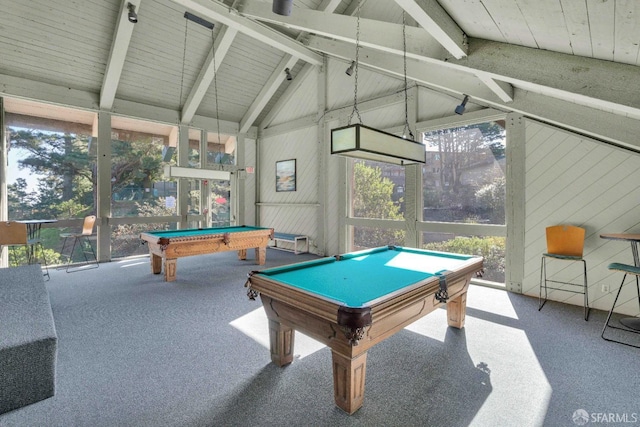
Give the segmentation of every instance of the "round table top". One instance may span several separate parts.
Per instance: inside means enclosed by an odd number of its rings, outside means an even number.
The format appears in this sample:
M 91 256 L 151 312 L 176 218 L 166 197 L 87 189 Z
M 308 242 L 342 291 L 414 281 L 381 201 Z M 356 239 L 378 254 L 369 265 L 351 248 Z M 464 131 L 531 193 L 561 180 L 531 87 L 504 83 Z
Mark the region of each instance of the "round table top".
M 53 223 L 58 221 L 55 219 L 35 219 L 33 220 L 19 220 L 15 221 L 18 222 L 26 224 L 47 223 Z
M 637 242 L 640 241 L 640 234 L 638 233 L 613 233 L 609 234 L 601 234 L 600 237 L 604 239 L 618 240 L 633 241 Z

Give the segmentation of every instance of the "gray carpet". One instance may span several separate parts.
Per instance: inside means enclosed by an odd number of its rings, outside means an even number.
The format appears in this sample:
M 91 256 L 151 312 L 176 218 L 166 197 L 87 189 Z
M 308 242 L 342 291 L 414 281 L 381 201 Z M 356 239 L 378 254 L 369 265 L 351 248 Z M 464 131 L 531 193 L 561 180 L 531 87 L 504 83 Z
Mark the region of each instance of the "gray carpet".
M 330 351 L 303 336 L 297 336 L 297 359 L 285 369 L 271 365 L 267 346 L 268 334 L 261 302 L 247 299 L 244 286 L 248 271 L 265 267 L 254 265 L 252 250 L 247 261 L 239 261 L 233 252 L 178 259 L 177 281 L 170 283 L 150 273 L 148 258 L 101 264 L 99 269 L 70 273 L 52 271 L 48 285 L 58 337 L 56 396 L 0 416 L 0 426 L 510 426 L 573 426 L 573 412 L 583 408 L 592 418 L 603 412 L 629 417 L 640 412 L 637 395 L 640 385 L 637 373 L 640 350 L 601 340 L 599 335 L 606 313 L 593 310 L 589 322 L 582 320 L 582 308 L 550 302 L 538 313 L 537 299 L 472 285 L 469 293 L 466 326 L 462 331 L 446 327 L 446 310 L 437 310 L 369 351 L 364 406 L 351 417 L 334 406 Z M 313 255 L 296 255 L 269 249 L 267 267 L 310 259 Z

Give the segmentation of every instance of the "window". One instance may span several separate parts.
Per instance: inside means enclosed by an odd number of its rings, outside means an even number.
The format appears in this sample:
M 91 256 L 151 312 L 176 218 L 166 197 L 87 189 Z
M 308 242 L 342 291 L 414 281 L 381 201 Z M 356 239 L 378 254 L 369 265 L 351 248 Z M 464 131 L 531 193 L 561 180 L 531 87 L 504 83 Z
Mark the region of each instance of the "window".
M 353 169 L 351 192 L 351 217 L 356 218 L 362 218 L 392 220 L 404 220 L 404 199 L 405 175 L 403 167 L 379 162 L 360 160 L 352 160 L 352 171 Z M 371 228 L 367 227 L 354 227 L 352 247 L 357 248 L 368 248 L 392 244 L 401 244 L 404 240 L 404 230 Z
M 95 140 L 92 136 L 92 127 L 96 114 L 62 107 L 42 108 L 39 104 L 21 100 L 5 99 L 6 133 L 9 147 L 7 176 L 8 220 L 41 219 L 61 219 L 80 218 L 95 213 L 96 163 Z M 50 265 L 59 262 L 62 242 L 59 236 L 61 230 L 57 228 L 42 228 L 41 235 L 46 257 Z M 47 116 L 35 116 L 36 112 Z
M 423 169 L 423 197 L 424 201 L 423 220 L 428 221 L 497 224 L 505 224 L 505 140 L 506 136 L 504 127 L 495 122 L 491 122 L 425 133 L 424 137 L 427 153 L 427 162 Z
M 423 248 L 429 249 L 483 256 L 485 260 L 485 269 L 484 280 L 504 282 L 505 254 L 506 238 L 501 236 L 479 235 L 483 225 L 505 225 L 505 205 L 506 195 L 505 164 L 506 134 L 503 123 L 490 122 L 426 133 L 424 137 L 427 153 L 427 162 L 423 170 L 423 221 L 428 222 L 462 223 L 469 224 L 470 233 L 464 235 L 446 231 L 442 232 L 423 232 Z

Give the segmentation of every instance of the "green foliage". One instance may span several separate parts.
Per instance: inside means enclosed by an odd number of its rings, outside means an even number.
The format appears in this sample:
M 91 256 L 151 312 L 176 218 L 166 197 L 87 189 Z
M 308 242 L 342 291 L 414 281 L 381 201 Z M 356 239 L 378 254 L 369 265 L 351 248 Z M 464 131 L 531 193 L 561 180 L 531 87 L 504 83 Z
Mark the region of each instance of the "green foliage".
M 486 211 L 492 223 L 497 224 L 505 224 L 505 214 L 506 184 L 506 179 L 503 177 L 496 177 L 493 182 L 482 187 L 475 194 L 477 208 Z
M 153 224 L 121 224 L 112 228 L 112 254 L 113 258 L 131 255 L 137 253 L 147 253 L 146 247 L 141 247 L 140 233 L 147 231 L 168 230 L 170 228 L 168 223 L 157 223 Z M 139 216 L 147 217 L 154 216 L 173 216 L 175 212 L 165 207 L 165 197 L 152 200 L 148 200 L 134 203 L 136 211 L 139 212 Z
M 381 168 L 369 166 L 361 161 L 355 161 L 354 166 L 353 217 L 382 219 L 403 220 L 403 215 L 400 211 L 401 198 L 396 204 L 392 199 L 394 182 L 382 177 Z M 354 234 L 354 246 L 367 248 L 393 244 L 398 245 L 404 244 L 405 230 L 390 230 L 362 227 L 356 227 Z
M 503 237 L 490 236 L 482 237 L 474 236 L 470 237 L 458 236 L 453 239 L 441 242 L 434 242 L 423 245 L 424 249 L 446 252 L 466 254 L 484 257 L 484 267 L 485 273 L 482 279 L 499 282 L 504 282 L 505 278 L 504 274 L 505 270 L 505 251 L 506 239 Z
M 9 248 L 9 266 L 13 267 L 25 265 L 28 263 L 27 248 L 24 246 L 13 246 Z M 59 264 L 61 260 L 59 253 L 52 249 L 48 249 L 44 248 L 44 256 L 48 266 Z M 41 257 L 40 248 L 34 248 L 37 252 L 36 254 L 39 262 L 43 265 Z
M 394 184 L 391 180 L 382 177 L 382 172 L 380 168 L 368 166 L 363 162 L 354 162 L 354 177 L 353 216 L 363 218 L 392 219 L 402 219 L 403 215 L 400 211 L 399 203 L 395 204 L 392 199 L 393 189 Z

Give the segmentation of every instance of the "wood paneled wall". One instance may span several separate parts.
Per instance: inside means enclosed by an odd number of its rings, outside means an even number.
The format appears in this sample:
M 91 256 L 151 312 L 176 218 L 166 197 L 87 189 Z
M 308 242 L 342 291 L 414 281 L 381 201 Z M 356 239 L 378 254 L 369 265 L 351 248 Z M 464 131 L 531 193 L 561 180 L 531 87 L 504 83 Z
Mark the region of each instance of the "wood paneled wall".
M 613 262 L 633 263 L 630 243 L 606 240 L 599 238 L 600 233 L 620 233 L 640 230 L 640 155 L 620 149 L 527 119 L 526 131 L 526 173 L 525 240 L 525 255 L 523 293 L 537 296 L 540 276 L 540 256 L 546 250 L 545 227 L 552 225 L 566 223 L 586 228 L 586 236 L 584 256 L 587 261 L 590 306 L 609 311 L 622 277 L 619 273 L 610 273 L 606 266 Z M 624 302 L 617 311 L 637 315 L 638 305 L 634 286 L 626 286 L 621 298 Z M 553 292 L 551 299 L 582 306 L 582 296 L 561 292 Z M 565 278 L 578 279 L 578 271 L 566 265 L 557 271 Z M 609 285 L 610 292 L 602 292 L 602 285 Z

